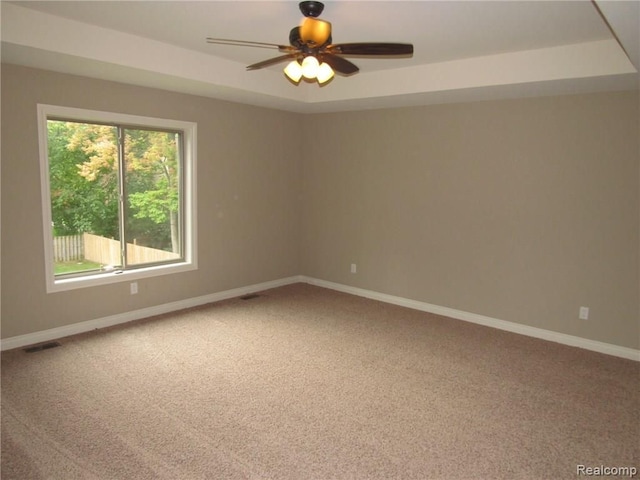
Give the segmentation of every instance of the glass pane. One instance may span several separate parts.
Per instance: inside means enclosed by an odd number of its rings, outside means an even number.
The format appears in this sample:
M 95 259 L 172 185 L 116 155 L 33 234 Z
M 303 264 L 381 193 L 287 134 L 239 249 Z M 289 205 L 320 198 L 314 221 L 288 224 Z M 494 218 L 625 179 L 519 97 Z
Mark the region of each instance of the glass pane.
M 118 268 L 121 264 L 119 233 L 118 156 L 117 129 L 113 126 L 65 121 L 47 120 L 51 212 L 53 236 L 54 268 L 55 276 L 95 270 L 97 271 Z
M 181 258 L 180 203 L 180 134 L 176 132 L 157 131 L 138 129 L 126 129 L 124 146 L 126 207 L 125 228 L 125 236 L 127 243 L 127 265 L 137 265 L 173 261 Z

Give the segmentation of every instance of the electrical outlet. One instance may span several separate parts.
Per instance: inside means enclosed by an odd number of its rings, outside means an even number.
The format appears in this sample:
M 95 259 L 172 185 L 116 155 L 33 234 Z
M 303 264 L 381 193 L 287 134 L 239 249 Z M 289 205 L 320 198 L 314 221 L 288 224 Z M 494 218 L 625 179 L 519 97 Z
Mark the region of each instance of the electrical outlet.
M 587 320 L 589 317 L 589 308 L 587 307 L 581 306 L 579 310 L 579 319 L 583 320 Z
M 357 265 L 354 263 L 352 263 L 350 267 L 350 270 L 352 274 L 358 273 L 357 272 Z
M 134 282 L 130 283 L 130 294 L 133 295 L 137 294 L 138 292 L 138 286 L 137 282 Z

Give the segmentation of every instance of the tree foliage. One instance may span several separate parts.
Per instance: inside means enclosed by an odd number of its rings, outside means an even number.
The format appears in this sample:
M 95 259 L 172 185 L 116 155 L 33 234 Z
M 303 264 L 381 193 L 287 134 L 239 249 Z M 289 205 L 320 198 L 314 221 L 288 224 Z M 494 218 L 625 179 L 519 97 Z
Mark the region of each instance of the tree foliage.
M 48 121 L 49 160 L 52 214 L 55 235 L 67 235 L 88 232 L 112 238 L 119 238 L 119 200 L 120 194 L 119 175 L 120 171 L 118 130 L 115 126 L 57 121 Z M 125 220 L 127 241 L 132 241 L 156 248 L 178 251 L 177 219 L 179 207 L 179 170 L 177 137 L 176 133 L 126 128 L 124 132 L 124 190 L 126 195 Z
M 85 142 L 79 142 L 83 124 L 57 121 L 48 121 L 48 140 L 51 204 L 54 235 L 69 235 L 88 232 L 107 237 L 118 238 L 118 198 L 117 175 L 113 174 L 114 165 L 109 168 L 94 169 L 93 179 L 82 174 L 83 167 L 92 161 L 86 142 L 91 140 L 89 133 L 85 131 Z M 115 129 L 111 127 L 111 142 L 117 142 Z M 102 135 L 109 135 L 104 130 Z M 99 174 L 100 180 L 96 181 Z

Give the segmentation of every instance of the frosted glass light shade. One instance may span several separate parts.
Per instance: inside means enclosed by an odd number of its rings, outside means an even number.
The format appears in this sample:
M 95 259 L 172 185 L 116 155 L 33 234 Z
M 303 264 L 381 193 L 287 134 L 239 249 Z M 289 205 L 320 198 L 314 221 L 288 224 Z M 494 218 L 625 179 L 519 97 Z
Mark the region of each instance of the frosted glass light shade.
M 302 74 L 305 78 L 312 79 L 316 78 L 319 67 L 319 63 L 317 59 L 313 56 L 306 56 L 303 61 L 301 66 Z
M 302 68 L 298 61 L 294 60 L 287 65 L 284 70 L 285 75 L 290 79 L 295 82 L 299 82 L 302 76 Z
M 330 80 L 334 76 L 334 72 L 328 64 L 323 62 L 319 66 L 317 74 L 317 81 L 322 84 Z

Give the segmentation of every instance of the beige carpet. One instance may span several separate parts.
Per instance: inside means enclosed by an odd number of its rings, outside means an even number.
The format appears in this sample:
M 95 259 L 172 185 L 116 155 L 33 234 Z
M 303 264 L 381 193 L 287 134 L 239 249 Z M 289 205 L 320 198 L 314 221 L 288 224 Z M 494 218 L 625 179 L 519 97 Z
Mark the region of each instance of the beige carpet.
M 578 465 L 593 468 L 639 467 L 640 412 L 640 364 L 630 361 L 508 333 L 307 285 L 299 284 L 271 290 L 252 300 L 234 299 L 179 313 L 63 339 L 60 347 L 33 353 L 16 350 L 2 353 L 2 479 L 476 479 L 576 479 Z

